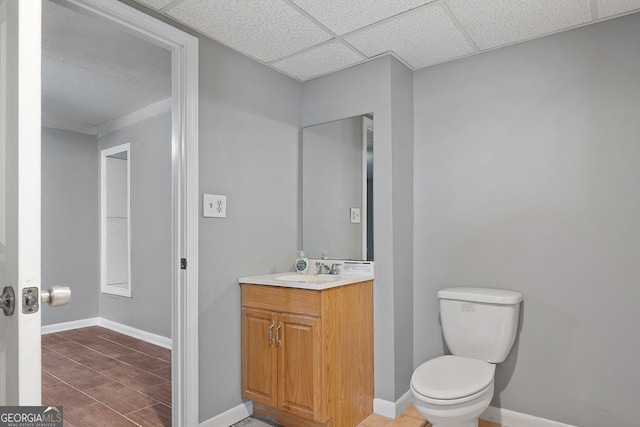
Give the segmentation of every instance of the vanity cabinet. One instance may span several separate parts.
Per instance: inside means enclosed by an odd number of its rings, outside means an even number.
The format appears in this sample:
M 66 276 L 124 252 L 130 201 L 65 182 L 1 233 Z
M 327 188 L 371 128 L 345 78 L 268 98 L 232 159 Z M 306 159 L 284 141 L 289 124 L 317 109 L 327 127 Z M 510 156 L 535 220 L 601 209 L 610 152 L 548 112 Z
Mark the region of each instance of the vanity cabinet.
M 372 280 L 317 291 L 313 290 L 250 284 L 242 284 L 242 396 L 254 401 L 254 414 L 274 421 L 286 427 L 319 426 L 354 426 L 372 412 L 373 392 L 373 305 Z
M 319 407 L 313 392 L 318 386 L 315 380 L 320 377 L 320 339 L 318 319 L 311 317 L 281 314 L 274 312 L 244 308 L 243 314 L 244 348 L 243 364 L 246 381 L 243 388 L 245 397 L 313 420 L 315 414 L 319 412 Z

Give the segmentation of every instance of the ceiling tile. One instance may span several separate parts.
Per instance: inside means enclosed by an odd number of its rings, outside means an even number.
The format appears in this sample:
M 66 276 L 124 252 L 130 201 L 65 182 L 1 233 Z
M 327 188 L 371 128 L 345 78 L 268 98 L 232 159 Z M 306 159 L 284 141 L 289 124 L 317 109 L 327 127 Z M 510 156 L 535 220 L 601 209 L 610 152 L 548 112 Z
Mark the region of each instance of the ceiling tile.
M 345 38 L 345 40 L 369 57 L 392 51 L 416 69 L 443 62 L 472 53 L 473 49 L 451 21 L 445 11 L 438 4 L 421 8 L 396 18 L 368 28 Z
M 168 11 L 167 14 L 226 45 L 245 54 L 266 62 L 272 61 L 318 44 L 331 38 L 329 34 L 299 12 L 291 5 L 279 0 L 187 0 Z
M 522 41 L 591 21 L 591 13 L 590 0 L 485 0 L 481 1 L 473 0 L 447 0 L 446 4 L 472 39 L 481 50 L 487 49 Z
M 640 9 L 640 0 L 598 0 L 597 3 L 598 18 L 604 18 L 616 15 L 622 13 L 631 11 L 636 9 Z
M 342 69 L 367 59 L 341 42 L 332 42 L 327 44 L 317 47 L 283 60 L 270 64 L 277 69 L 282 71 L 303 81 L 321 75 Z
M 165 6 L 172 2 L 174 0 L 135 0 L 138 2 L 146 5 L 156 9 L 160 9 Z
M 428 3 L 435 0 L 402 0 L 386 1 L 364 0 L 290 0 L 304 10 L 332 31 L 338 35 L 342 35 L 347 33 Z

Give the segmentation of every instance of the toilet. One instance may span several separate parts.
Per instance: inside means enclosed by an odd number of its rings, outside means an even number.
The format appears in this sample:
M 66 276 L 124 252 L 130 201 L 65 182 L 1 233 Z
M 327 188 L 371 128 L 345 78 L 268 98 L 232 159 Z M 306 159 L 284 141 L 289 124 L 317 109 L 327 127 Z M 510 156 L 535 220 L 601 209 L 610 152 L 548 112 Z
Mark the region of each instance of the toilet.
M 412 402 L 418 411 L 435 427 L 477 427 L 479 417 L 489 405 L 494 393 L 494 383 L 495 365 L 504 361 L 512 348 L 517 332 L 522 294 L 514 291 L 489 288 L 457 287 L 443 289 L 438 292 L 441 324 L 445 340 L 452 354 L 435 358 L 424 363 L 415 370 L 411 379 Z

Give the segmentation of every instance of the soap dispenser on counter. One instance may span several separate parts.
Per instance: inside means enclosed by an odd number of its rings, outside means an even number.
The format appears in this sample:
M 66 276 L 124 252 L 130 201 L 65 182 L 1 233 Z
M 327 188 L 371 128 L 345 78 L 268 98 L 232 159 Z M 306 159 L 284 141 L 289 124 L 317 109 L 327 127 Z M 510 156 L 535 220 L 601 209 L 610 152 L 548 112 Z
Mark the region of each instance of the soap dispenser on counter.
M 300 274 L 303 274 L 307 272 L 309 264 L 308 260 L 305 255 L 303 251 L 299 251 L 298 256 L 298 257 L 295 262 L 295 271 Z

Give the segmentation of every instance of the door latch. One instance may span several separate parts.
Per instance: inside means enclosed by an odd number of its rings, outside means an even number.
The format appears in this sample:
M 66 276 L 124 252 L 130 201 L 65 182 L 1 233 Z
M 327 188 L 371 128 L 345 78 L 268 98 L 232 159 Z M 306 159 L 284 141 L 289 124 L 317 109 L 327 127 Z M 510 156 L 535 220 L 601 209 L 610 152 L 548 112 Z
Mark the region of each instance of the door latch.
M 29 287 L 22 290 L 23 301 L 22 312 L 25 314 L 30 314 L 35 313 L 39 310 L 39 306 L 38 287 Z

